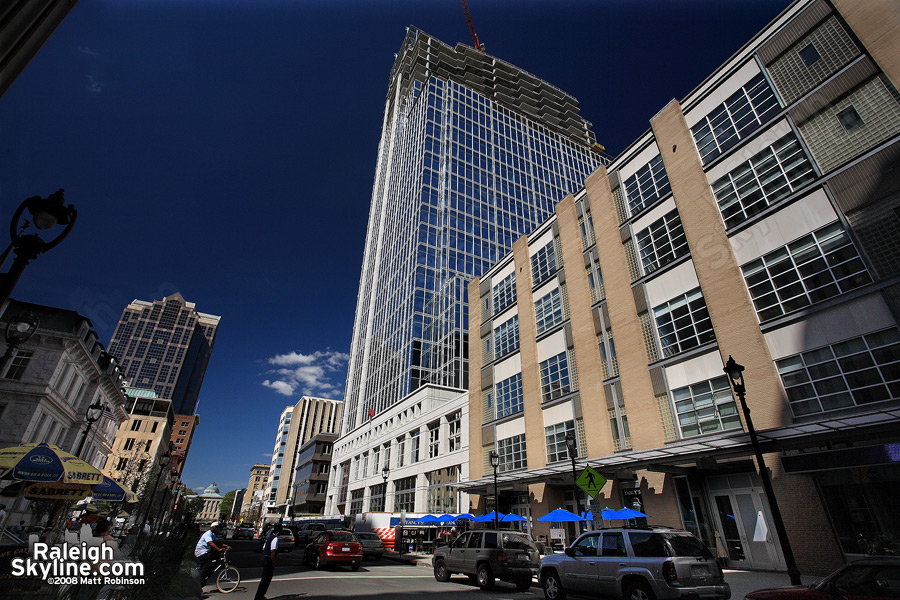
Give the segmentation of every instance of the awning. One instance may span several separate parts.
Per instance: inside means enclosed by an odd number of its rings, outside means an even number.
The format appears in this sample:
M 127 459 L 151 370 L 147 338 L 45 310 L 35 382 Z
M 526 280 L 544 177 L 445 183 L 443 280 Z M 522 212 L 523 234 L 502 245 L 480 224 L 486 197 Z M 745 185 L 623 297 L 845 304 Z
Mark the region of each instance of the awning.
M 589 465 L 609 479 L 638 470 L 680 473 L 712 461 L 721 461 L 752 457 L 753 451 L 749 434 L 740 429 L 672 442 L 658 448 L 620 452 L 606 457 L 576 459 L 575 469 L 579 472 Z M 861 413 L 855 413 L 838 416 L 828 415 L 818 421 L 811 421 L 763 430 L 756 430 L 763 453 L 794 451 L 801 453 L 805 449 L 819 451 L 823 443 L 834 440 L 857 439 L 871 439 L 871 434 L 881 430 L 897 432 L 900 427 L 900 407 Z M 570 460 L 563 460 L 552 465 L 532 470 L 498 473 L 497 484 L 500 492 L 534 483 L 548 483 L 562 485 L 572 485 L 572 464 Z M 492 471 L 480 479 L 452 484 L 461 491 L 472 494 L 493 494 L 494 478 Z

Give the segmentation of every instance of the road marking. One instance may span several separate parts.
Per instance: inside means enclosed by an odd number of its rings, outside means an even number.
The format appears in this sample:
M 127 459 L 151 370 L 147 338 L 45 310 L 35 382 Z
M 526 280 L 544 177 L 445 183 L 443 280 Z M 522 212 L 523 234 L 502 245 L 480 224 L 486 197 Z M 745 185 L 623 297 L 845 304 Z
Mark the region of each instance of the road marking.
M 352 575 L 353 579 L 365 578 L 386 579 L 431 579 L 432 575 L 399 575 L 395 576 L 389 575 Z M 307 577 L 273 577 L 272 581 L 285 581 L 300 580 L 323 579 L 346 579 L 349 575 L 338 576 L 322 575 L 315 575 Z M 241 583 L 252 582 L 259 582 L 260 578 L 252 579 L 241 579 Z

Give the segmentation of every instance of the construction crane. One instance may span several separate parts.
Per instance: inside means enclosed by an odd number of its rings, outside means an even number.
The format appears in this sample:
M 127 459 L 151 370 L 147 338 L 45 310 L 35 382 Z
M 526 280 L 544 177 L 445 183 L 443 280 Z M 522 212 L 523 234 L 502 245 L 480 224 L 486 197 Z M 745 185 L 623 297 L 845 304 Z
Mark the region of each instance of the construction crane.
M 480 43 L 468 8 L 466 0 L 461 0 L 461 4 L 463 9 L 466 20 L 475 49 L 484 53 L 485 49 L 484 45 Z

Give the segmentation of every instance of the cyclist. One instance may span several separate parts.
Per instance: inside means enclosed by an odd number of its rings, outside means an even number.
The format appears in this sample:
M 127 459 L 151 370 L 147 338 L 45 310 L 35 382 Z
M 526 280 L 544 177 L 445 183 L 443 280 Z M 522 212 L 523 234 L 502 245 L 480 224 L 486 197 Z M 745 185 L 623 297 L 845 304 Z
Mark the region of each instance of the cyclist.
M 200 577 L 200 583 L 201 587 L 205 586 L 208 578 L 212 572 L 214 564 L 218 559 L 221 551 L 231 547 L 220 543 L 216 535 L 221 523 L 217 521 L 211 524 L 209 530 L 202 535 L 195 548 L 195 557 L 199 561 Z

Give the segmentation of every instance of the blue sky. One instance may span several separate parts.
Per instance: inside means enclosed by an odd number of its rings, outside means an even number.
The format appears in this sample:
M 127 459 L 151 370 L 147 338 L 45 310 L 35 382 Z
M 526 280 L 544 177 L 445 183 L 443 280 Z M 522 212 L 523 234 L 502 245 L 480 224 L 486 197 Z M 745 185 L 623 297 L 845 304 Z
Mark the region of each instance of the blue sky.
M 471 42 L 458 0 L 401 0 L 362 2 L 343 0 L 81 0 L 0 101 L 0 225 L 25 198 L 66 188 L 66 201 L 78 207 L 78 222 L 67 240 L 28 267 L 12 297 L 75 310 L 90 318 L 106 344 L 125 305 L 133 299 L 154 300 L 178 290 L 201 311 L 223 316 L 198 409 L 201 419 L 184 473 L 187 485 L 201 488 L 216 480 L 223 492 L 246 486 L 251 464 L 270 460 L 279 413 L 304 393 L 340 399 L 343 391 L 374 168 L 390 68 L 410 23 L 450 44 Z M 469 7 L 480 39 L 489 53 L 525 69 L 577 97 L 599 140 L 614 156 L 649 128 L 649 119 L 673 98 L 682 98 L 788 5 L 788 0 L 470 0 Z

